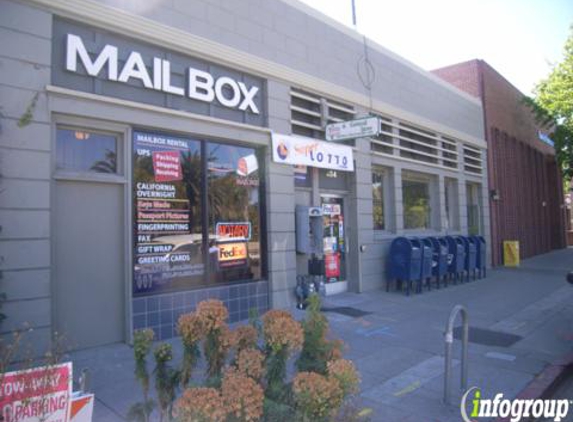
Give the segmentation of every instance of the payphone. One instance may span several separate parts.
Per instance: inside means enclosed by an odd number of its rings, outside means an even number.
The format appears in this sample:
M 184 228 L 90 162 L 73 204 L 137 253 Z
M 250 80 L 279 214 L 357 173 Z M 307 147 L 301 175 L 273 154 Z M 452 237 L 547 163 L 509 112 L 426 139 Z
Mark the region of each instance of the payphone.
M 297 205 L 296 208 L 296 249 L 297 253 L 310 255 L 315 254 L 321 255 L 323 252 L 323 235 L 324 231 L 323 222 L 323 213 L 321 207 L 316 207 Z

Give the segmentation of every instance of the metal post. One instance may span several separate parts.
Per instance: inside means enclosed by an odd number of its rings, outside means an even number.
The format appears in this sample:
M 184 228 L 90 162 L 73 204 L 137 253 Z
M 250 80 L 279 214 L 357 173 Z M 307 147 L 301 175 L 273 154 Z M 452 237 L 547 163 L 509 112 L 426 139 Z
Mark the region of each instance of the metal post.
M 445 404 L 450 404 L 451 367 L 452 359 L 452 352 L 454 335 L 453 334 L 453 325 L 459 312 L 460 314 L 461 312 L 463 329 L 462 340 L 461 376 L 461 390 L 463 391 L 467 390 L 467 382 L 468 364 L 467 360 L 468 354 L 469 327 L 468 320 L 468 314 L 466 308 L 461 305 L 456 305 L 451 312 L 447 324 L 445 334 L 445 363 L 444 386 L 444 397 L 443 399 Z

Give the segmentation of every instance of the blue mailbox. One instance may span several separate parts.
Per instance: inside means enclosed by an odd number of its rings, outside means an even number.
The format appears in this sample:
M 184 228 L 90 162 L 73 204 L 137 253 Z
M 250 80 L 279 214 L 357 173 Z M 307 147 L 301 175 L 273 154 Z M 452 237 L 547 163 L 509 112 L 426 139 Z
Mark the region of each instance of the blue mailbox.
M 394 281 L 401 283 L 406 281 L 407 287 L 407 294 L 409 295 L 413 281 L 421 281 L 420 277 L 422 269 L 422 250 L 419 246 L 415 246 L 410 240 L 404 237 L 396 237 L 391 244 L 387 264 L 387 272 L 386 291 L 389 291 L 391 282 Z
M 467 273 L 467 282 L 470 278 L 470 271 L 473 275 L 473 278 L 476 279 L 476 261 L 477 247 L 473 237 L 459 236 L 463 243 L 465 254 L 464 269 Z
M 428 241 L 431 243 L 433 250 L 433 260 L 432 273 L 436 278 L 437 287 L 440 288 L 440 283 L 443 278 L 446 287 L 447 285 L 447 278 L 445 278 L 448 272 L 448 246 L 446 240 L 443 238 L 431 237 L 427 237 Z
M 455 283 L 458 280 L 459 276 L 463 274 L 465 263 L 465 251 L 464 246 L 461 239 L 457 236 L 446 236 L 445 239 L 447 243 L 448 247 L 448 263 L 449 261 L 448 271 L 453 278 Z
M 427 288 L 430 288 L 430 281 L 432 277 L 432 245 L 431 243 L 417 237 L 414 237 L 410 239 L 414 245 L 422 250 L 422 270 L 420 274 L 420 281 L 418 284 L 418 293 L 422 293 L 422 286 L 425 280 Z
M 486 275 L 487 256 L 486 251 L 486 239 L 482 236 L 473 236 L 473 238 L 477 248 L 476 259 L 476 266 L 478 273 L 479 278 L 487 276 Z

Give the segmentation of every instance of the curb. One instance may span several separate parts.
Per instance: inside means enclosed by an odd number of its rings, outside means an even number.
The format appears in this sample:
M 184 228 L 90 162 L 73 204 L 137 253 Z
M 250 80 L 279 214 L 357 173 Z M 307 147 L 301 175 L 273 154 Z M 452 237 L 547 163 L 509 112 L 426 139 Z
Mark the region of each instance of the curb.
M 536 375 L 534 379 L 522 390 L 517 395 L 514 399 L 530 400 L 541 399 L 545 399 L 552 393 L 553 389 L 557 386 L 573 367 L 573 352 L 558 359 L 544 368 L 543 371 Z M 502 418 L 498 418 L 493 421 L 496 422 L 510 422 L 510 417 Z

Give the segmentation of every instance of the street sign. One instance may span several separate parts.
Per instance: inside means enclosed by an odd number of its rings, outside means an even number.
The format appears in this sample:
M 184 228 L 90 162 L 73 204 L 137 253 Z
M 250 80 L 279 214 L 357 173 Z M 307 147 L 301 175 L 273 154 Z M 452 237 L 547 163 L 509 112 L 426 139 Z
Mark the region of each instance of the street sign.
M 364 137 L 377 136 L 380 132 L 380 121 L 378 117 L 369 117 L 367 118 L 359 119 L 326 125 L 326 129 L 325 133 L 327 141 L 336 141 Z

